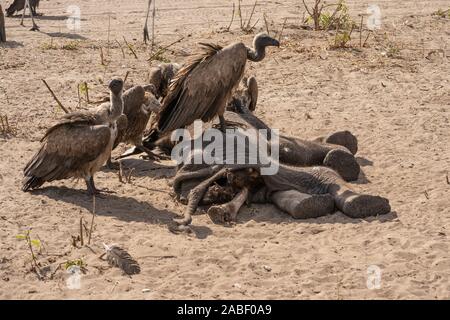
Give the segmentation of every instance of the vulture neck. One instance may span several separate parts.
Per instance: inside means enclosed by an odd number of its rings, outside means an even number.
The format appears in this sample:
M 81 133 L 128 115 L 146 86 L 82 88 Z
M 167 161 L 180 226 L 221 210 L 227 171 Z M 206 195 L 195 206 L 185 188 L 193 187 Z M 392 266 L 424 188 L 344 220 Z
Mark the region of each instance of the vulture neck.
M 122 92 L 116 95 L 111 92 L 110 97 L 111 107 L 110 105 L 111 114 L 111 118 L 113 121 L 116 120 L 122 115 L 123 111 L 123 105 Z
M 265 47 L 263 46 L 255 46 L 255 48 L 248 48 L 247 53 L 247 57 L 250 61 L 257 62 L 258 62 L 264 59 L 265 55 Z

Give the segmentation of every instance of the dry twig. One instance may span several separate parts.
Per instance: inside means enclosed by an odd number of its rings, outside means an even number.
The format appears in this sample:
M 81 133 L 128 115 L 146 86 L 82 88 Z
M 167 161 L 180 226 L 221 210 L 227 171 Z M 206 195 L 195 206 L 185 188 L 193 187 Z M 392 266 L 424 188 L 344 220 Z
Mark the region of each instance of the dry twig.
M 56 96 L 48 84 L 44 79 L 41 79 L 47 88 L 58 105 L 65 113 L 69 113 L 69 110 L 65 108 Z

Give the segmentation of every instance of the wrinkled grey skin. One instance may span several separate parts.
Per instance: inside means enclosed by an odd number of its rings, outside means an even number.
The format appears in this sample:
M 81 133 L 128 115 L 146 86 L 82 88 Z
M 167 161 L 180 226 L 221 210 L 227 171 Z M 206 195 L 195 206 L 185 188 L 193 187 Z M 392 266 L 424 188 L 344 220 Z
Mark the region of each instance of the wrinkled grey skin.
M 358 179 L 360 167 L 354 156 L 357 150 L 357 139 L 349 131 L 340 131 L 326 137 L 317 138 L 315 141 L 309 141 L 283 135 L 280 135 L 279 140 L 280 145 L 279 154 L 279 162 L 289 165 L 300 166 L 323 165 L 334 169 L 347 181 L 353 181 Z M 252 113 L 256 107 L 258 92 L 257 80 L 252 76 L 248 80 L 244 79 L 244 89 L 238 90 L 233 97 L 227 107 L 226 119 L 234 123 L 239 123 L 243 126 L 250 127 L 260 130 L 263 129 L 270 130 L 270 127 Z
M 278 173 L 272 176 L 260 176 L 262 183 L 255 194 L 260 196 L 256 198 L 252 198 L 253 202 L 274 203 L 282 210 L 290 214 L 295 218 L 313 218 L 334 212 L 335 207 L 346 215 L 353 218 L 362 218 L 389 213 L 391 209 L 388 200 L 382 197 L 355 193 L 334 170 L 324 167 L 293 167 L 281 164 Z M 261 168 L 257 165 L 220 165 L 210 166 L 205 164 L 201 165 L 188 164 L 181 167 L 174 179 L 173 187 L 176 195 L 182 197 L 186 189 L 183 185 L 187 185 L 190 190 L 187 196 L 187 206 L 185 210 L 183 219 L 176 220 L 180 230 L 192 222 L 192 217 L 209 188 L 215 182 L 226 177 L 231 173 L 251 174 L 259 173 Z

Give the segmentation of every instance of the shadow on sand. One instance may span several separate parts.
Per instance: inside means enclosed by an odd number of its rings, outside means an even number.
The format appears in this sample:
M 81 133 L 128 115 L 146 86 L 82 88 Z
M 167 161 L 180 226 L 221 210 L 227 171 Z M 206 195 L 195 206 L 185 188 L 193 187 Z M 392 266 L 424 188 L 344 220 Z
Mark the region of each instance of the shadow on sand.
M 0 43 L 0 48 L 15 48 L 22 47 L 24 46 L 22 42 L 12 41 L 8 41 Z
M 263 222 L 276 224 L 283 223 L 289 223 L 317 225 L 326 224 L 357 224 L 363 221 L 368 222 L 372 222 L 376 221 L 381 222 L 386 222 L 394 220 L 397 218 L 397 213 L 394 211 L 384 215 L 369 217 L 362 219 L 357 219 L 351 218 L 338 211 L 332 214 L 316 218 L 306 219 L 295 219 L 275 206 L 270 204 L 253 204 L 248 207 L 242 207 L 238 215 L 237 224 L 243 224 L 252 220 L 259 223 Z
M 171 211 L 157 209 L 147 202 L 143 201 L 139 201 L 133 198 L 114 194 L 103 194 L 100 196 L 96 197 L 96 215 L 103 216 L 108 216 L 115 217 L 123 221 L 130 222 L 138 222 L 170 226 L 173 225 L 173 218 L 179 217 Z M 54 200 L 69 203 L 86 209 L 91 212 L 93 207 L 92 198 L 86 194 L 85 190 L 80 190 L 63 187 L 47 187 L 32 191 L 33 194 L 42 195 Z M 208 227 L 200 226 L 192 226 L 195 236 L 200 239 L 204 239 L 213 233 Z

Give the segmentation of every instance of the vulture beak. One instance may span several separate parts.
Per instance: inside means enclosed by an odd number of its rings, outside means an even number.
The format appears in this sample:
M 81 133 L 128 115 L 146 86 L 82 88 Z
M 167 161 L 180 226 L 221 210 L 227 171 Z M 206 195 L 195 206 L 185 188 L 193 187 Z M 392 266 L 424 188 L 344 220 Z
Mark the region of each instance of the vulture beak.
M 273 38 L 272 45 L 273 46 L 280 47 L 280 42 L 278 40 L 274 39 Z

